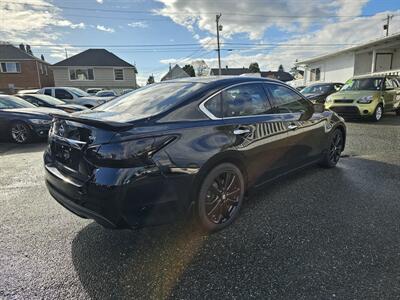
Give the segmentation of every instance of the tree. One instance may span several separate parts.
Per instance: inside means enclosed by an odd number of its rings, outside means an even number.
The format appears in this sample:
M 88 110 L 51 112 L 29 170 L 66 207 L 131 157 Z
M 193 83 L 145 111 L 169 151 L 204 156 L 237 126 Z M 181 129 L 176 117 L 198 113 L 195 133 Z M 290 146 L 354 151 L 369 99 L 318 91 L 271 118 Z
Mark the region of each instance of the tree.
M 284 72 L 284 68 L 282 64 L 280 64 L 278 70 L 278 72 Z
M 186 64 L 183 68 L 184 71 L 191 77 L 195 77 L 195 71 L 193 66 L 189 64 Z
M 200 77 L 201 76 L 208 76 L 209 72 L 209 68 L 207 64 L 204 60 L 200 59 L 201 60 L 196 60 L 192 61 L 192 65 L 194 66 L 196 72 L 196 76 Z
M 151 75 L 148 77 L 147 84 L 147 85 L 152 84 L 155 82 L 154 77 L 155 76 Z
M 249 66 L 249 69 L 250 73 L 260 73 L 260 69 L 258 64 L 257 62 L 253 62 L 255 63 L 251 63 Z

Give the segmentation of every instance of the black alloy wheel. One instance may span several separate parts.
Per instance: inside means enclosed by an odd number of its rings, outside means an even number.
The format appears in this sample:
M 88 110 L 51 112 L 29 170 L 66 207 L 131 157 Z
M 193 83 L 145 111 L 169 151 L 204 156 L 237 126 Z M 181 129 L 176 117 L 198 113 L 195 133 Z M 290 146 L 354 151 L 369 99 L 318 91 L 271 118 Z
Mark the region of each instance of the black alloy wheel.
M 10 130 L 10 136 L 13 142 L 20 144 L 24 144 L 29 142 L 31 138 L 31 131 L 29 127 L 24 123 L 20 122 L 16 122 L 11 125 Z
M 325 154 L 320 164 L 324 167 L 330 168 L 336 166 L 340 158 L 344 143 L 344 139 L 342 131 L 338 129 L 336 129 L 332 134 L 329 144 L 329 148 L 327 152 Z
M 224 163 L 214 168 L 205 178 L 201 187 L 198 204 L 198 217 L 201 227 L 207 231 L 214 232 L 222 229 L 232 223 L 239 213 L 243 201 L 244 191 L 244 179 L 242 173 L 235 165 L 228 163 Z

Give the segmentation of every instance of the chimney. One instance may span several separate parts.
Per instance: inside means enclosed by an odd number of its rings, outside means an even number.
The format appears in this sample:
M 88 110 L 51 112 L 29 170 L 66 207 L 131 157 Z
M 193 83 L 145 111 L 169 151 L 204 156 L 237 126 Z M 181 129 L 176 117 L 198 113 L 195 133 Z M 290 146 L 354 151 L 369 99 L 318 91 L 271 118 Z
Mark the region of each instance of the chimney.
M 43 54 L 41 54 L 41 60 L 44 61 L 45 61 L 45 59 Z
M 170 72 L 172 68 L 171 67 L 171 63 L 169 63 L 169 70 Z
M 19 46 L 19 49 L 25 52 L 26 52 L 26 51 L 25 47 L 23 43 L 22 42 Z
M 226 69 L 228 69 L 228 65 L 226 65 Z
M 33 55 L 30 45 L 26 45 L 26 53 L 31 54 L 29 55 Z

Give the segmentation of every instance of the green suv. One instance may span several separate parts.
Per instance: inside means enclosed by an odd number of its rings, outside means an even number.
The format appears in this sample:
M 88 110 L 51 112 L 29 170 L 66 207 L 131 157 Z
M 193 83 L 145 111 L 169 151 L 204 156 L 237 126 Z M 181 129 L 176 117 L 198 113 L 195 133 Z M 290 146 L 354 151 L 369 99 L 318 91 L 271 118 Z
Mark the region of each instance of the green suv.
M 367 117 L 371 118 L 375 121 L 378 121 L 382 118 L 383 112 L 395 111 L 397 115 L 400 115 L 400 82 L 398 77 L 392 76 L 384 76 L 371 75 L 367 76 L 357 76 L 348 80 L 339 92 L 333 94 L 327 97 L 325 104 L 325 107 L 334 111 L 345 118 L 345 119 Z

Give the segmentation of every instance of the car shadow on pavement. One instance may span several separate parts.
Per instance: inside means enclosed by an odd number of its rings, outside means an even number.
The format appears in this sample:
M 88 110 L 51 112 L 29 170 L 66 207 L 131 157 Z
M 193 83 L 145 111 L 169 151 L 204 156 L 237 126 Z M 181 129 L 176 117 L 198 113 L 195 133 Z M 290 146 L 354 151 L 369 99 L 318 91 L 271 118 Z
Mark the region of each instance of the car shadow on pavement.
M 393 113 L 388 113 L 384 115 L 380 121 L 376 122 L 367 119 L 363 120 L 346 120 L 346 123 L 360 124 L 363 125 L 387 125 L 400 126 L 400 116 L 398 116 Z
M 125 230 L 121 231 L 107 230 L 93 222 L 80 231 L 72 242 L 72 259 L 82 285 L 92 299 L 109 299 L 222 298 L 284 298 L 288 299 L 307 298 L 395 298 L 399 291 L 398 272 L 400 265 L 398 257 L 400 225 L 400 203 L 399 166 L 355 157 L 342 159 L 336 169 L 323 169 L 312 167 L 274 182 L 254 194 L 245 205 L 237 221 L 224 230 L 208 236 L 185 223 L 155 227 L 134 231 Z
M 47 144 L 47 142 L 39 141 L 41 142 L 36 142 L 28 144 L 21 144 L 23 145 L 13 143 L 1 142 L 0 143 L 0 155 L 20 154 L 25 153 L 39 152 L 43 152 L 46 148 Z

